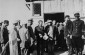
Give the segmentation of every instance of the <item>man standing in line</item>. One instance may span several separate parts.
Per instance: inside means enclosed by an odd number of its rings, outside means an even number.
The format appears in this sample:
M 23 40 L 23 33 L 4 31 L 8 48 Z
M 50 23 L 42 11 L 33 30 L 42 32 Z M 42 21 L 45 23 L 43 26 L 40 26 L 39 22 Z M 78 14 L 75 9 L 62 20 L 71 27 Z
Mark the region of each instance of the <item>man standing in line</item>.
M 35 38 L 35 37 L 32 26 L 31 26 L 33 23 L 33 19 L 29 19 L 27 25 L 28 32 L 29 34 L 28 33 L 29 38 L 28 43 L 29 41 L 30 46 L 27 47 L 31 47 L 29 49 L 28 54 L 31 54 L 33 51 L 33 46 L 32 48 L 33 42 L 33 41 Z
M 64 36 L 66 40 L 66 42 L 68 49 L 69 55 L 73 54 L 71 52 L 72 49 L 70 36 L 71 34 L 72 29 L 71 31 L 72 25 L 72 21 L 70 20 L 70 16 L 68 15 L 65 16 L 64 29 Z
M 48 53 L 49 55 L 53 55 L 53 44 L 54 34 L 53 36 L 54 32 L 52 24 L 52 20 L 48 20 L 47 32 L 48 40 Z
M 4 20 L 4 23 L 1 28 L 1 35 L 3 38 L 3 46 L 6 45 L 6 44 L 9 40 L 9 32 L 7 28 L 8 24 L 9 26 L 9 21 L 8 20 Z M 6 48 L 6 51 L 4 53 L 5 55 L 9 55 L 9 43 Z
M 18 24 L 16 20 L 12 22 L 14 23 L 13 24 L 10 29 L 9 39 L 10 47 L 10 55 L 19 55 L 18 48 L 17 35 L 18 37 L 17 32 L 17 26 Z
M 44 21 L 40 20 L 37 22 L 39 23 L 38 26 L 35 27 L 35 33 L 37 40 L 37 49 L 38 53 L 36 54 L 41 55 L 42 55 L 44 50 L 43 45 L 44 43 L 43 42 L 44 30 L 44 26 L 42 26 L 43 22 Z
M 21 50 L 20 45 L 21 41 L 19 33 L 20 28 L 21 28 L 20 24 L 20 20 L 16 20 L 17 24 L 16 22 L 16 27 L 17 37 L 18 49 L 18 54 L 21 55 Z
M 21 41 L 20 45 L 21 49 L 21 55 L 26 55 L 24 54 L 28 51 L 25 51 L 28 49 L 25 49 L 25 45 L 27 45 L 25 43 L 28 39 L 28 32 L 25 26 L 26 22 L 27 21 L 23 22 L 25 21 L 22 22 L 22 27 L 19 31 L 19 33 Z
M 84 37 L 83 31 L 84 25 L 84 21 L 82 20 L 80 20 L 80 14 L 79 13 L 75 13 L 74 15 L 76 20 L 73 21 L 72 30 L 72 47 L 76 49 L 76 55 L 82 55 L 83 47 L 84 43 L 82 39 L 82 37 Z
M 0 54 L 2 50 L 2 45 L 1 47 L 3 39 L 1 35 L 1 31 L 2 23 L 4 23 L 0 21 Z
M 56 45 L 57 40 L 56 42 L 57 33 L 56 30 L 57 30 L 56 25 L 56 20 L 54 20 L 52 21 L 53 33 L 53 38 L 54 36 L 53 41 L 54 44 L 52 45 Z M 56 46 L 53 46 L 53 50 L 54 48 Z

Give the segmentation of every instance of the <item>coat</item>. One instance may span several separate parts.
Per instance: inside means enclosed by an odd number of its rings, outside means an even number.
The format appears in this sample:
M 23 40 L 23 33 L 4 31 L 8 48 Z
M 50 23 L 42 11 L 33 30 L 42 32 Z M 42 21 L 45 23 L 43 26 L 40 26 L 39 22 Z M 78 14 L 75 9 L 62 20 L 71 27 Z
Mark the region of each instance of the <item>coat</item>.
M 72 36 L 79 37 L 77 36 L 82 36 L 83 32 L 82 32 L 84 28 L 84 21 L 79 19 L 80 20 L 77 20 L 73 21 L 72 30 Z
M 25 41 L 27 41 L 28 37 L 28 32 L 26 28 L 21 28 L 19 31 L 19 33 L 21 41 L 20 47 L 23 48 L 25 48 Z
M 16 28 L 12 29 L 9 35 L 10 39 L 9 37 L 9 42 L 10 44 L 9 43 L 10 47 L 10 55 L 18 55 L 18 51 L 17 38 L 17 33 L 15 29 Z
M 64 37 L 68 37 L 67 36 L 72 34 L 72 21 L 68 20 L 66 24 L 65 26 L 64 24 Z

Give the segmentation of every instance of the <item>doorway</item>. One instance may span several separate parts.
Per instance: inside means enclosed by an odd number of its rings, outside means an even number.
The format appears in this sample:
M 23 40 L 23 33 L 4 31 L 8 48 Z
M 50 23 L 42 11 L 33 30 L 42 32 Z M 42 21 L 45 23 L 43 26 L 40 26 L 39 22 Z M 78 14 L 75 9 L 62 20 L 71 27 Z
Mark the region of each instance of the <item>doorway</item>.
M 51 20 L 56 20 L 56 22 L 64 22 L 64 12 L 59 12 L 61 13 L 45 13 L 44 16 L 44 21 Z

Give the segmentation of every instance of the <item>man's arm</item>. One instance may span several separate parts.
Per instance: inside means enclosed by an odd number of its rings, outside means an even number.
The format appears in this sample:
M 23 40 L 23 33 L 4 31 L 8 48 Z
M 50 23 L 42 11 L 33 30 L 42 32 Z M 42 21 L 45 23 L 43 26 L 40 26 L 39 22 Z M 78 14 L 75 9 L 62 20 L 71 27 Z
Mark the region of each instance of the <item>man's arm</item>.
M 4 41 L 3 34 L 3 30 L 4 26 L 2 26 L 1 29 L 1 43 L 5 42 Z
M 82 23 L 82 35 L 84 35 L 84 20 Z

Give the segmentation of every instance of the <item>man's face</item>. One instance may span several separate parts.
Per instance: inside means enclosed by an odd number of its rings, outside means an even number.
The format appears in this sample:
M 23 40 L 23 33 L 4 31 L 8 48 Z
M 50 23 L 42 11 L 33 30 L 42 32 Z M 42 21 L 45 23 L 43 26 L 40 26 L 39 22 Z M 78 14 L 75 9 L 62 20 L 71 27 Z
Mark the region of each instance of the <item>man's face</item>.
M 28 24 L 29 26 L 33 24 L 32 23 L 31 21 L 28 21 Z
M 39 26 L 42 26 L 43 22 L 41 20 L 39 23 Z
M 9 26 L 9 23 L 5 23 L 6 26 Z
M 80 19 L 79 18 L 79 16 L 75 16 L 76 20 Z
M 48 25 L 51 25 L 51 22 L 49 22 Z
M 66 16 L 65 21 L 68 21 L 69 19 L 69 17 L 67 17 Z
M 54 19 L 52 23 L 54 26 L 56 23 L 56 21 Z
M 1 22 L 0 24 L 0 28 L 2 26 Z

